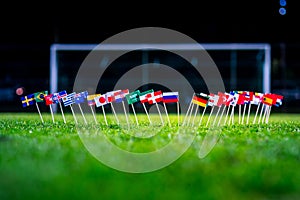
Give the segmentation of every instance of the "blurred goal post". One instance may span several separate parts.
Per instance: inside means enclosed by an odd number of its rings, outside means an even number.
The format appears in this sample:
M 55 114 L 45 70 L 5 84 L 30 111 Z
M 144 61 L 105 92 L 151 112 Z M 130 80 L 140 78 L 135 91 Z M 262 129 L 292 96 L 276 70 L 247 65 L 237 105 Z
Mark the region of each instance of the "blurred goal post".
M 262 58 L 262 71 L 261 92 L 267 93 L 271 91 L 271 48 L 270 44 L 264 43 L 204 43 L 200 44 L 205 50 L 210 51 L 237 51 L 250 50 L 262 51 L 264 55 Z M 56 44 L 51 44 L 50 51 L 50 92 L 53 93 L 57 92 L 58 88 L 59 70 L 59 58 L 58 53 L 66 51 L 68 52 L 81 51 L 91 52 L 98 44 Z M 148 44 L 101 44 L 101 48 L 96 49 L 98 50 L 111 51 L 117 51 L 124 50 L 122 51 L 131 50 L 142 49 L 147 48 Z M 195 50 L 199 50 L 199 46 L 195 44 L 156 44 L 155 47 L 166 50 L 188 50 L 186 51 Z M 150 44 L 153 46 L 154 44 Z

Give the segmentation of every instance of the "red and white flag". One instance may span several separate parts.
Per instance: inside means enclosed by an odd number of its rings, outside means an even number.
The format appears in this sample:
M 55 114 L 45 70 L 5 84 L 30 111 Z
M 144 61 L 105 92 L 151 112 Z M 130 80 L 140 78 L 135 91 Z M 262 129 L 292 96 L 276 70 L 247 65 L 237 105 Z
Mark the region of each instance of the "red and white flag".
M 261 101 L 262 103 L 262 99 L 264 94 L 263 93 L 255 92 L 253 96 L 253 98 L 251 102 L 251 104 L 258 105 Z
M 97 108 L 98 107 L 105 105 L 109 103 L 106 99 L 106 95 L 101 95 L 94 98 L 94 100 Z
M 152 89 L 150 90 L 148 90 L 144 92 L 140 93 L 139 98 L 141 103 L 145 103 L 149 101 L 147 100 L 152 97 L 152 93 L 154 93 L 154 90 Z
M 53 97 L 53 94 L 48 94 L 50 95 L 46 95 L 44 98 L 45 100 L 45 104 L 48 105 L 54 104 L 52 97 Z
M 158 90 L 160 91 L 156 91 L 151 93 L 151 97 L 148 97 L 148 103 L 151 104 L 158 103 L 162 101 L 163 100 L 163 96 L 162 91 Z
M 227 97 L 225 93 L 219 92 L 218 91 L 219 100 L 218 98 L 217 106 L 221 107 L 219 106 L 223 105 L 226 105 L 227 99 Z
M 217 106 L 219 98 L 219 96 L 215 94 L 211 93 L 209 95 L 209 100 L 208 105 L 211 106 Z
M 115 102 L 117 102 L 118 103 L 123 101 L 123 100 L 128 93 L 129 95 L 129 90 L 127 89 L 123 90 L 119 90 L 115 92 L 114 92 L 113 96 L 114 94 Z

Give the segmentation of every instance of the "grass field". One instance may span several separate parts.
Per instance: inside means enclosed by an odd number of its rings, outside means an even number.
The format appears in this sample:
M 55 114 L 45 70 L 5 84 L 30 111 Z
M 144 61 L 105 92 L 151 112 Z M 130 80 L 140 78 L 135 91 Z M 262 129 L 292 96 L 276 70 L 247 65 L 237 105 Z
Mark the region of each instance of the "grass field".
M 39 117 L 36 113 L 21 114 L 7 113 L 1 113 L 0 118 L 0 200 L 13 199 L 300 199 L 300 114 L 272 114 L 269 124 L 255 125 L 236 125 L 224 127 L 217 143 L 213 149 L 205 158 L 201 159 L 197 156 L 200 144 L 205 135 L 205 128 L 199 127 L 194 142 L 183 156 L 170 165 L 155 172 L 136 174 L 121 172 L 106 166 L 93 157 L 84 146 L 77 132 L 72 115 L 67 115 L 67 125 L 58 117 L 59 122 L 53 124 L 50 116 L 45 116 L 45 124 L 41 123 Z M 112 141 L 124 148 L 128 148 L 128 136 L 121 132 L 117 126 L 102 129 Z M 129 149 L 137 152 L 153 150 L 146 140 L 136 140 Z M 161 139 L 156 141 L 154 145 L 163 146 L 169 138 L 167 126 L 160 131 Z M 149 127 L 145 116 L 139 116 L 144 128 L 153 129 L 153 127 Z

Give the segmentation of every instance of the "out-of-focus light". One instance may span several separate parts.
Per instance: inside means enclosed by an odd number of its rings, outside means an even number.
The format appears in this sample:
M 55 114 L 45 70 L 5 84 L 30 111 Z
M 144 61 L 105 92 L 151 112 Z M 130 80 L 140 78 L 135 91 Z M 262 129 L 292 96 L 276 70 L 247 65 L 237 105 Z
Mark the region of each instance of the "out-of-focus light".
M 18 95 L 22 95 L 24 92 L 24 88 L 22 87 L 20 87 L 16 89 L 16 94 Z
M 285 15 L 286 13 L 286 9 L 282 7 L 279 9 L 279 13 L 282 15 Z
M 280 6 L 286 6 L 287 3 L 286 0 L 280 0 Z

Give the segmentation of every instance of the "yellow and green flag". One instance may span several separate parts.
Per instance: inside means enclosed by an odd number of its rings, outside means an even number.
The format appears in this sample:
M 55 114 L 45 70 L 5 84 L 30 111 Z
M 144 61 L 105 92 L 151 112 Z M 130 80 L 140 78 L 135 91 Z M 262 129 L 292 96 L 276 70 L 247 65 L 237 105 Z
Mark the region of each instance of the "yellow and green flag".
M 34 93 L 34 98 L 36 102 L 43 102 L 45 98 L 45 96 L 49 95 L 48 94 L 48 91 L 40 91 L 42 92 L 38 92 Z

